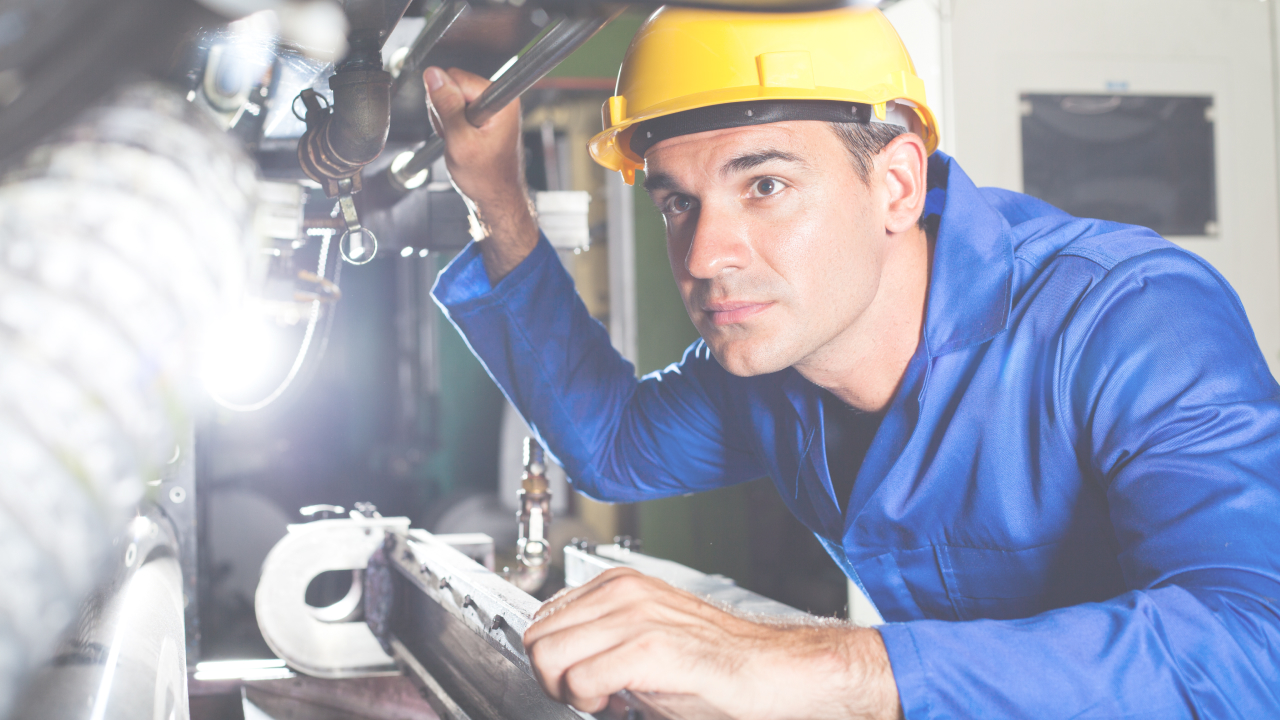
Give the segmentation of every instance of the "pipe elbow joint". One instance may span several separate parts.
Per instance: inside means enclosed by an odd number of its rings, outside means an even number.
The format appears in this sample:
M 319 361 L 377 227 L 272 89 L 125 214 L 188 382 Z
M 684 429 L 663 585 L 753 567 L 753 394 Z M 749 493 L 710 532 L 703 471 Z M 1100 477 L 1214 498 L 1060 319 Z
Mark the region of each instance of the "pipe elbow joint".
M 341 72 L 332 76 L 329 81 L 333 96 L 332 108 L 322 108 L 312 100 L 308 100 L 307 130 L 299 142 L 299 161 L 305 173 L 324 187 L 330 196 L 337 195 L 338 181 L 356 176 L 364 166 L 376 159 L 384 149 L 389 132 L 392 77 L 383 70 L 354 70 Z
M 389 132 L 392 78 L 389 72 L 379 70 L 340 72 L 329 79 L 334 96 L 334 110 L 326 131 L 327 144 L 337 158 L 351 165 L 363 166 L 377 158 L 384 148 Z

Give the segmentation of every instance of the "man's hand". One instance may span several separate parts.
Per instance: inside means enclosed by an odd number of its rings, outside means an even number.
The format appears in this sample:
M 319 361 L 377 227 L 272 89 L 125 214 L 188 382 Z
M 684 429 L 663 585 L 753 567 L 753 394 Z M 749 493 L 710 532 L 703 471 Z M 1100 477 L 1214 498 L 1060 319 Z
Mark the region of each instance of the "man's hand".
M 556 595 L 539 610 L 523 641 L 539 681 L 550 696 L 586 712 L 598 712 L 607 705 L 608 696 L 622 689 L 697 695 L 737 720 L 799 718 L 900 718 L 900 706 L 886 651 L 877 631 L 841 626 L 774 625 L 750 621 L 717 608 L 691 594 L 634 571 L 620 568 L 609 570 L 582 586 Z
M 538 230 L 525 185 L 521 145 L 520 102 L 513 101 L 478 128 L 471 125 L 465 116 L 466 104 L 477 99 L 490 83 L 479 76 L 457 69 L 444 70 L 430 66 L 424 73 L 432 125 L 446 143 L 445 159 L 454 185 L 464 197 L 484 232 L 485 240 L 480 244 L 490 282 L 495 283 L 517 266 L 537 246 Z

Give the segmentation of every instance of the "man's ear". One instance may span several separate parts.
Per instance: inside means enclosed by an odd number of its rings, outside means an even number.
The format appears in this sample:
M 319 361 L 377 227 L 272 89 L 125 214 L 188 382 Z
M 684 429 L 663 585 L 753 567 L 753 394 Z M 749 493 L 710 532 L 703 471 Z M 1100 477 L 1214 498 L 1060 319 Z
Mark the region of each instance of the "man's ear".
M 923 211 L 925 202 L 928 158 L 923 140 L 915 133 L 903 133 L 892 140 L 877 157 L 876 169 L 883 179 L 886 205 L 885 224 L 886 231 L 894 234 L 908 231 L 916 226 Z

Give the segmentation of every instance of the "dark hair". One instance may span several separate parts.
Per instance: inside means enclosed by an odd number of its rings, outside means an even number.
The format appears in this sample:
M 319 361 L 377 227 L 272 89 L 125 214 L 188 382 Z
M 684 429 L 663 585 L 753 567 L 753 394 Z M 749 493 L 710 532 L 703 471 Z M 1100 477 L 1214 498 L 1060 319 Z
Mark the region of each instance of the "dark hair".
M 883 123 L 854 123 L 834 122 L 829 124 L 851 155 L 855 171 L 864 184 L 869 181 L 875 158 L 892 140 L 908 131 L 898 125 Z
M 893 139 L 909 131 L 900 126 L 886 123 L 871 123 L 833 122 L 828 123 L 836 135 L 845 146 L 851 157 L 855 172 L 865 185 L 869 182 L 875 159 Z M 926 229 L 926 219 L 923 212 L 917 223 L 922 229 Z

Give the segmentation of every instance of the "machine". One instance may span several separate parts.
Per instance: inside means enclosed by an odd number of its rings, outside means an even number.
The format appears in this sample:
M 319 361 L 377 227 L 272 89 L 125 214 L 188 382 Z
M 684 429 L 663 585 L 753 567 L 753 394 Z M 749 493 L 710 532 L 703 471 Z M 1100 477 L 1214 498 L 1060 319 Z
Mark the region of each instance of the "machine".
M 449 183 L 426 113 L 420 71 L 429 64 L 461 67 L 496 79 L 467 112 L 476 124 L 527 91 L 622 11 L 622 5 L 593 2 L 444 2 L 429 0 L 3 0 L 0 14 L 0 449 L 0 718 L 289 717 L 288 700 L 321 698 L 329 717 L 567 717 L 574 714 L 536 691 L 518 640 L 537 601 L 523 591 L 544 585 L 551 555 L 551 499 L 532 447 L 519 516 L 502 520 L 521 541 L 511 573 L 494 573 L 493 542 L 479 536 L 435 536 L 365 507 L 353 516 L 297 524 L 269 555 L 256 607 L 219 601 L 218 588 L 257 585 L 257 568 L 228 567 L 211 545 L 257 542 L 255 533 L 285 523 L 252 501 L 266 491 L 246 480 L 247 454 L 226 451 L 231 433 L 265 453 L 288 452 L 286 433 L 266 433 L 252 420 L 313 400 L 333 377 L 390 379 L 369 401 L 394 415 L 372 468 L 297 461 L 301 474 L 341 476 L 352 494 L 366 476 L 406 478 L 425 462 L 420 448 L 449 446 L 429 390 L 438 386 L 434 317 L 425 293 L 436 254 L 458 248 L 469 238 L 466 206 Z M 385 271 L 397 278 L 389 373 L 359 359 L 325 370 L 335 333 L 369 330 L 378 319 L 351 313 L 354 298 L 380 290 L 378 275 L 342 275 L 387 257 L 406 260 Z M 591 241 L 586 198 L 561 182 L 554 127 L 544 125 L 539 207 L 568 257 Z M 263 635 L 283 660 L 228 658 L 222 648 L 255 612 Z M 711 717 L 672 698 L 621 698 L 616 717 Z M 312 579 L 332 571 L 360 573 L 349 592 L 320 611 L 305 602 Z M 608 562 L 645 562 L 638 554 L 607 547 L 569 550 L 568 579 Z M 829 7 L 833 0 L 716 0 L 707 4 L 778 10 Z M 304 505 L 334 501 L 335 484 L 279 481 L 306 497 Z M 403 498 L 411 484 L 397 480 L 396 490 L 371 494 Z
M 521 639 L 540 603 L 493 572 L 493 541 L 482 535 L 436 535 L 409 527 L 408 519 L 353 514 L 349 519 L 330 519 L 294 526 L 268 557 L 257 593 L 257 610 L 264 637 L 290 666 L 311 676 L 334 679 L 367 678 L 403 672 L 420 690 L 438 717 L 453 720 L 488 718 L 565 718 L 590 717 L 549 699 L 534 681 Z M 611 567 L 629 566 L 753 616 L 806 622 L 807 614 L 737 587 L 732 581 L 644 555 L 617 544 L 594 546 L 585 543 L 565 549 L 567 585 L 575 587 Z M 692 697 L 623 692 L 597 717 L 623 719 L 713 720 L 724 716 Z M 302 600 L 308 583 L 322 571 L 352 570 L 359 578 L 347 596 L 328 608 L 312 608 Z M 322 698 L 289 699 L 286 680 L 245 683 L 245 702 L 273 707 L 325 706 Z

